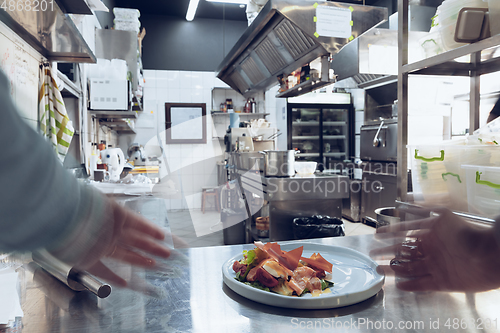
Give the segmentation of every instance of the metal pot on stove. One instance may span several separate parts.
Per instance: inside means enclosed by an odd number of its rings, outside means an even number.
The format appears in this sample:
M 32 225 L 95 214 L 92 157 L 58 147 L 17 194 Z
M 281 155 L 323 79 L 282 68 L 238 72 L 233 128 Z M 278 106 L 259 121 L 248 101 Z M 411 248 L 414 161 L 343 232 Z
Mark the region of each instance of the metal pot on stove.
M 261 152 L 264 156 L 264 176 L 271 177 L 291 177 L 295 175 L 295 151 L 293 150 L 279 151 L 267 150 Z

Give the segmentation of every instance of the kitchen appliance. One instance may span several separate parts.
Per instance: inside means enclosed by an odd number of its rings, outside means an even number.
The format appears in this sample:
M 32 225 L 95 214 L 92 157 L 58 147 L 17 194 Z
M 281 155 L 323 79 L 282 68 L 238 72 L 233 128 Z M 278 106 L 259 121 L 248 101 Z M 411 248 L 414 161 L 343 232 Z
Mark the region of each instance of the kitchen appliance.
M 100 78 L 98 79 L 90 79 L 89 84 L 90 93 L 89 91 L 90 109 L 97 110 L 129 110 L 129 89 L 128 80 L 124 79 L 123 80 L 117 79 L 106 79 Z
M 129 147 L 127 151 L 129 157 L 129 161 L 133 162 L 134 167 L 135 166 L 142 166 L 146 165 L 147 157 L 143 146 L 138 144 L 139 143 L 132 143 Z
M 377 220 L 376 209 L 383 207 L 390 207 L 395 205 L 395 201 L 397 197 L 397 119 L 386 119 L 376 123 L 361 126 L 360 139 L 360 155 L 363 162 L 361 166 L 363 170 L 363 188 L 361 192 L 361 217 L 363 222 L 376 227 L 380 224 Z
M 285 151 L 265 151 L 261 153 L 264 154 L 264 175 L 267 177 L 290 177 L 295 175 L 295 150 L 287 150 Z
M 301 151 L 296 156 L 297 161 L 305 161 L 318 162 L 318 170 L 331 169 L 336 169 L 336 164 L 340 163 L 351 158 L 354 154 L 354 136 L 353 123 L 354 111 L 350 94 L 338 93 L 331 97 L 332 104 L 327 104 L 325 100 L 320 103 L 314 103 L 313 100 L 307 100 L 306 103 L 295 103 L 294 101 L 302 101 L 304 98 L 289 98 L 287 103 L 288 117 L 288 149 L 296 149 Z
M 123 170 L 125 163 L 125 158 L 123 152 L 120 148 L 109 148 L 101 151 L 101 159 L 103 163 L 108 165 L 108 170 L 110 177 L 110 181 L 116 182 L 120 180 L 120 176 Z
M 246 136 L 242 136 L 238 137 L 238 151 L 246 152 L 255 150 L 254 149 L 254 146 L 252 137 Z
M 387 8 L 357 5 L 356 4 L 326 1 L 319 2 L 298 0 L 269 0 L 254 21 L 247 29 L 219 66 L 217 77 L 244 96 L 249 98 L 257 91 L 265 90 L 276 83 L 278 75 L 286 77 L 292 72 L 318 58 L 327 59 L 338 52 L 353 39 L 357 38 L 371 28 L 387 20 L 388 16 Z M 326 71 L 322 71 L 321 80 L 316 81 L 308 87 L 318 88 L 331 83 L 327 67 Z M 341 22 L 343 18 L 348 25 L 337 24 L 329 22 Z M 338 14 L 337 18 L 331 17 Z

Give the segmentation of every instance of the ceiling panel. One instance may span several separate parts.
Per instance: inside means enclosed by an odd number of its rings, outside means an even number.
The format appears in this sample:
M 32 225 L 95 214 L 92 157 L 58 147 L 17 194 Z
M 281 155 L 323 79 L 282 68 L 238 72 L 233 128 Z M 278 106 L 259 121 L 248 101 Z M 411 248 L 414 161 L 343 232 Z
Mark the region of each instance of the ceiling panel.
M 114 3 L 116 7 L 132 8 L 136 8 L 143 14 L 150 14 L 171 16 L 184 18 L 186 14 L 189 2 L 189 0 L 115 0 Z M 204 0 L 200 0 L 195 18 L 217 19 L 221 20 L 223 19 L 241 21 L 246 21 L 245 7 L 241 8 L 240 5 L 234 4 L 211 3 Z

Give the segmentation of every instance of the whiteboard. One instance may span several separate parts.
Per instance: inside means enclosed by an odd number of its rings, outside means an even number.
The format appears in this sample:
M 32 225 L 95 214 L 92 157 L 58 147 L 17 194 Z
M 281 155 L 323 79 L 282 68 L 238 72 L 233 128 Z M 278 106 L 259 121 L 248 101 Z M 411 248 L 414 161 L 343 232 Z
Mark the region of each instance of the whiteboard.
M 10 93 L 14 100 L 23 118 L 37 122 L 38 118 L 37 113 L 39 82 L 39 65 L 42 61 L 43 57 L 2 22 L 0 22 L 0 67 L 8 77 L 11 87 Z

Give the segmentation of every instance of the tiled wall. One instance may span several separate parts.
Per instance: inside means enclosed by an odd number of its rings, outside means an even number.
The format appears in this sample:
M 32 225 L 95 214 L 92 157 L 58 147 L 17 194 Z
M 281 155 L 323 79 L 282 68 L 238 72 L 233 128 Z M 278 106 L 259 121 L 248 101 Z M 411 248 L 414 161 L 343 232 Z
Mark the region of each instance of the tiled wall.
M 171 172 L 176 174 L 182 185 L 182 191 L 184 199 L 177 199 L 167 200 L 167 209 L 173 210 L 182 209 L 201 209 L 201 192 L 203 187 L 217 185 L 217 169 L 216 162 L 223 159 L 224 148 L 223 141 L 214 137 L 221 134 L 214 131 L 214 125 L 210 111 L 212 107 L 212 89 L 216 87 L 227 88 L 226 84 L 218 79 L 213 72 L 168 71 L 158 70 L 144 70 L 144 76 L 146 81 L 144 91 L 145 113 L 137 120 L 136 129 L 137 134 L 134 138 L 134 142 L 144 145 L 149 141 L 154 141 L 158 131 L 164 144 L 165 136 L 164 128 L 165 120 L 165 113 L 164 106 L 165 102 L 180 103 L 205 103 L 207 107 L 207 144 L 184 144 L 164 145 L 168 166 Z M 155 123 L 154 126 L 144 126 L 143 116 L 153 117 Z M 265 112 L 270 112 L 266 109 L 272 106 L 273 102 L 268 106 L 266 99 Z

